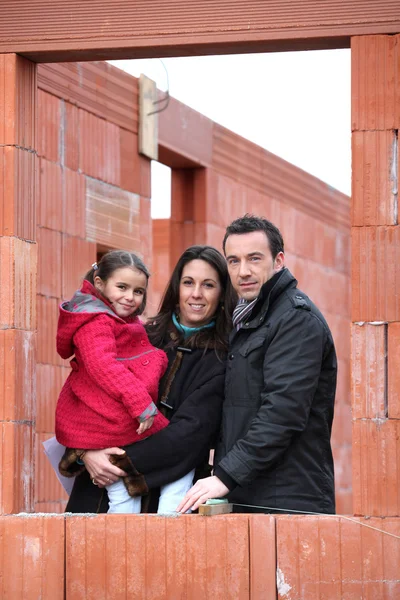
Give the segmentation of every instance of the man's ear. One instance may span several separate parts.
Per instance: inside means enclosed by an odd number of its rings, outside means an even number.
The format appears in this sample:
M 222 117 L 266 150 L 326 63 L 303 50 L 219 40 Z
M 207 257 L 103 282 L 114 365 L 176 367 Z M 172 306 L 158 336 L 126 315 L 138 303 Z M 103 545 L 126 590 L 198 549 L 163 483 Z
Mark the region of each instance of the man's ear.
M 274 260 L 274 270 L 277 272 L 283 269 L 285 265 L 284 263 L 285 261 L 285 257 L 283 252 L 279 252 L 276 256 Z

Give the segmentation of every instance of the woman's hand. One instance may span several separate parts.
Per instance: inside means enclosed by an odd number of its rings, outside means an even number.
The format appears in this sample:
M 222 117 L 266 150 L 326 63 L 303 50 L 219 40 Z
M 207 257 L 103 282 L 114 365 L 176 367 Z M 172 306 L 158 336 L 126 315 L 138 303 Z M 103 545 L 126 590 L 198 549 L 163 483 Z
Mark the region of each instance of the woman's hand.
M 83 460 L 92 480 L 101 488 L 116 482 L 121 477 L 126 475 L 126 473 L 110 462 L 108 457 L 112 454 L 124 454 L 125 452 L 119 448 L 112 448 L 101 450 L 88 450 L 84 455 Z
M 136 430 L 137 434 L 141 435 L 142 434 L 152 426 L 154 421 L 154 416 L 148 417 L 145 421 L 141 422 L 139 428 Z

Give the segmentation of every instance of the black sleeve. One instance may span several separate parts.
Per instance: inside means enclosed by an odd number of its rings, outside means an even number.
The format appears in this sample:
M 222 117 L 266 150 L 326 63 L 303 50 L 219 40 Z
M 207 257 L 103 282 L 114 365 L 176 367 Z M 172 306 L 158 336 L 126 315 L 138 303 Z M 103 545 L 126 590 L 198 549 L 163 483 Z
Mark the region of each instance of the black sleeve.
M 308 311 L 295 309 L 284 315 L 267 349 L 263 365 L 264 385 L 260 407 L 243 438 L 237 441 L 229 452 L 219 463 L 214 473 L 220 468 L 235 482 L 241 486 L 250 483 L 260 473 L 270 468 L 280 460 L 290 444 L 293 436 L 302 432 L 307 424 L 312 403 L 320 375 L 324 348 L 327 334 L 321 321 Z
M 143 441 L 124 447 L 137 470 L 145 476 L 146 483 L 150 489 L 175 481 L 199 465 L 207 456 L 220 425 L 224 388 L 225 367 L 221 364 L 191 393 L 184 400 L 174 415 L 166 428 Z

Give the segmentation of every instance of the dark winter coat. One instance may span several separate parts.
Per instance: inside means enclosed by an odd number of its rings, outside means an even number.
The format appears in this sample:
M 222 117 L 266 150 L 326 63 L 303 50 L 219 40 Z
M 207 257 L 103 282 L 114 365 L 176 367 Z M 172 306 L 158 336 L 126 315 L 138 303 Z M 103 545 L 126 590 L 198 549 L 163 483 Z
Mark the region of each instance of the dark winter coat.
M 168 397 L 163 399 L 171 408 L 166 410 L 166 415 L 170 420 L 168 427 L 141 442 L 124 447 L 137 473 L 137 490 L 139 494 L 178 479 L 194 468 L 201 466 L 207 461 L 210 448 L 214 447 L 220 426 L 224 387 L 226 360 L 226 354 L 219 351 L 220 359 L 213 348 L 205 349 L 201 347 L 188 351 L 180 351 L 182 361 L 171 382 L 172 371 L 176 366 L 177 349 L 167 349 L 169 364 L 166 374 L 160 385 L 160 399 L 164 396 L 165 387 L 170 387 Z M 92 484 L 86 471 L 77 477 L 67 508 L 70 512 L 106 512 L 108 505 L 107 494 Z
M 215 474 L 230 488 L 229 500 L 233 502 L 281 509 L 333 513 L 335 509 L 333 462 L 330 441 L 336 384 L 337 364 L 333 338 L 324 317 L 307 296 L 297 289 L 297 282 L 288 270 L 284 269 L 263 286 L 259 301 L 254 308 L 248 322 L 238 331 L 232 331 L 227 366 L 221 437 L 217 449 Z M 253 512 L 250 508 L 236 507 L 237 512 Z

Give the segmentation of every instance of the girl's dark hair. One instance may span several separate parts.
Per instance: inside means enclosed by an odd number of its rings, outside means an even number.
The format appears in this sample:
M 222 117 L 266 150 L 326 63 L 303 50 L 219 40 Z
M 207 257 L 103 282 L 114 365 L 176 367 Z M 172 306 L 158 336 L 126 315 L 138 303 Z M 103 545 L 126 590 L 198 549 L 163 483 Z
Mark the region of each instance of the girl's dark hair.
M 147 284 L 150 274 L 147 268 L 143 262 L 136 254 L 120 250 L 113 250 L 104 254 L 99 262 L 93 264 L 91 269 L 84 275 L 84 280 L 89 281 L 93 286 L 95 277 L 99 277 L 105 283 L 117 269 L 128 267 L 141 272 L 145 275 Z M 147 289 L 146 287 L 144 294 L 142 303 L 139 309 L 135 314 L 137 315 L 142 314 L 146 307 L 147 295 Z
M 218 350 L 226 350 L 228 334 L 231 327 L 231 316 L 235 298 L 234 292 L 230 282 L 226 262 L 221 253 L 212 246 L 204 246 L 196 245 L 188 248 L 180 257 L 174 269 L 162 299 L 158 315 L 154 318 L 150 318 L 146 327 L 151 341 L 156 347 L 169 347 L 180 346 L 184 344 L 194 347 L 212 347 Z M 176 339 L 170 341 L 168 335 L 171 330 L 172 315 L 176 310 L 179 303 L 180 282 L 185 265 L 194 260 L 202 260 L 206 262 L 217 271 L 222 290 L 220 303 L 215 314 L 215 328 L 207 329 L 194 334 L 185 342 L 182 334 L 178 331 Z

